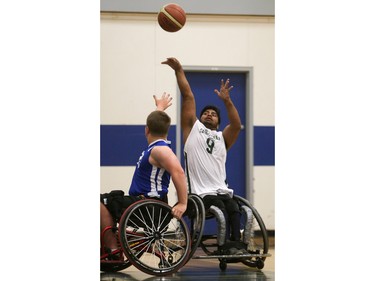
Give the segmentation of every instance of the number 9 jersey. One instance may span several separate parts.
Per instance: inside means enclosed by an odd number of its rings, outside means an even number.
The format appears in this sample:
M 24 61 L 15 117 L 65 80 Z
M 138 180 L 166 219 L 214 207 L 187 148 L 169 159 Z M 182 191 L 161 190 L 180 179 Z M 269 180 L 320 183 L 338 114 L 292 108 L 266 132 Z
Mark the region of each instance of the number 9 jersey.
M 204 195 L 215 195 L 221 193 L 231 193 L 226 184 L 226 171 L 225 167 L 227 152 L 223 136 L 222 131 L 211 130 L 207 128 L 197 119 L 193 126 L 184 146 L 185 158 L 186 163 L 185 170 L 192 193 L 194 193 L 204 197 Z

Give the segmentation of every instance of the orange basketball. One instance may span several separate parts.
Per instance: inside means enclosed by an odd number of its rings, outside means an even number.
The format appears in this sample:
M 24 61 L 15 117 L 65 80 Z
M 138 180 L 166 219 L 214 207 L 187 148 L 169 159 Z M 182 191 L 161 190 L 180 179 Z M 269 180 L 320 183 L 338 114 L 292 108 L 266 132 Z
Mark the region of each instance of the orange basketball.
M 163 6 L 158 14 L 158 22 L 161 28 L 166 31 L 169 32 L 175 32 L 180 30 L 184 25 L 186 21 L 186 16 L 185 12 L 179 5 L 171 3 L 164 6 Z

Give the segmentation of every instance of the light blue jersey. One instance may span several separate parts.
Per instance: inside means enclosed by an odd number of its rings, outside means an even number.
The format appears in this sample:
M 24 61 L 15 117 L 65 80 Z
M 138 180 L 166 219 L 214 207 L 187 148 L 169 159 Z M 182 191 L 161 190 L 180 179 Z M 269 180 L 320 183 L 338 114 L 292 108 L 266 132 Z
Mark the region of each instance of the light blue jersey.
M 155 197 L 163 199 L 167 195 L 168 191 L 168 187 L 170 182 L 170 175 L 165 169 L 159 168 L 150 164 L 149 159 L 152 149 L 157 146 L 166 146 L 170 147 L 170 141 L 160 139 L 155 141 L 149 145 L 147 149 L 143 151 L 140 157 L 135 170 L 132 181 L 129 191 L 129 195 L 136 196 L 143 195 L 146 197 Z

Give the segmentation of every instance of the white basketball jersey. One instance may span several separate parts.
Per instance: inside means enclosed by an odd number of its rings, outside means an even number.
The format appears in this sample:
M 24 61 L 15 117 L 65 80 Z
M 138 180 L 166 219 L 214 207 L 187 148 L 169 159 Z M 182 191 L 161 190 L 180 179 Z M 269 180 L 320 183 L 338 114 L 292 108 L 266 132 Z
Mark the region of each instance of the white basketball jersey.
M 191 192 L 202 196 L 210 194 L 219 194 L 228 193 L 232 195 L 232 190 L 228 188 L 225 181 L 226 179 L 226 172 L 225 165 L 227 154 L 225 143 L 222 132 L 208 129 L 197 119 L 185 143 L 184 149 L 186 160 L 186 172 L 191 189 Z

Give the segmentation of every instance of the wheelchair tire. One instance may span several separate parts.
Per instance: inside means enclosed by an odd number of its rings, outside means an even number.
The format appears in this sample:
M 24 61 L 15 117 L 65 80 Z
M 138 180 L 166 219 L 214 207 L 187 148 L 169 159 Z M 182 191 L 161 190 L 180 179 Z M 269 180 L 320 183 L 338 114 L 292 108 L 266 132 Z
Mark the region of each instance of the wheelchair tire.
M 120 242 L 126 256 L 133 266 L 147 274 L 159 276 L 164 276 L 176 272 L 189 260 L 191 243 L 190 234 L 187 226 L 184 220 L 176 220 L 171 214 L 171 207 L 165 203 L 157 200 L 149 199 L 145 199 L 134 203 L 126 209 L 122 216 L 119 224 Z
M 200 245 L 203 233 L 205 222 L 205 208 L 202 199 L 198 195 L 194 194 L 189 194 L 188 197 L 189 202 L 188 206 L 194 206 L 194 210 L 190 210 L 192 214 L 185 215 L 184 218 L 185 222 L 190 226 L 191 248 L 190 252 L 189 259 L 193 256 L 196 250 Z
M 243 241 L 248 245 L 248 249 L 247 249 L 250 254 L 268 254 L 269 244 L 267 232 L 265 225 L 260 215 L 256 209 L 245 199 L 234 194 L 234 198 L 238 201 L 240 205 L 244 205 L 251 209 L 253 216 L 251 227 L 251 235 L 248 241 Z M 254 257 L 242 260 L 242 263 L 250 267 L 258 268 L 259 269 L 263 268 L 266 257 Z

